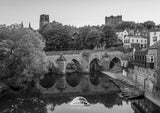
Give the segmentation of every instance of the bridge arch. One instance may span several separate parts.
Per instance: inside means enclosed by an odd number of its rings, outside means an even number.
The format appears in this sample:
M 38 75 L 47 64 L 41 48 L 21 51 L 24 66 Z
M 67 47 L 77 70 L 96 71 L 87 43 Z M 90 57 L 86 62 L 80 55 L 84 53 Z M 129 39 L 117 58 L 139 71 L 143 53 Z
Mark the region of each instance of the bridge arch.
M 66 82 L 67 82 L 69 86 L 73 87 L 77 87 L 75 86 L 79 85 L 81 78 L 81 74 L 76 72 L 80 72 L 81 70 L 81 65 L 79 61 L 75 59 L 72 59 L 66 66 L 67 73 L 66 74 Z
M 79 71 L 81 71 L 81 65 L 79 61 L 75 59 L 72 59 L 71 61 L 67 63 L 66 68 L 66 70 Z
M 96 58 L 92 59 L 92 60 L 89 65 L 90 65 L 90 70 L 89 68 L 90 73 L 94 72 L 95 71 L 100 71 L 101 62 L 100 59 Z
M 98 75 L 100 75 L 98 71 L 101 71 L 101 62 L 98 58 L 94 58 L 90 63 L 90 71 L 89 69 L 90 73 L 90 82 L 95 86 L 99 85 L 100 81 L 100 76 Z
M 121 71 L 122 67 L 121 69 L 121 58 L 119 57 L 114 57 L 110 60 L 109 65 L 109 70 L 112 71 L 116 72 Z

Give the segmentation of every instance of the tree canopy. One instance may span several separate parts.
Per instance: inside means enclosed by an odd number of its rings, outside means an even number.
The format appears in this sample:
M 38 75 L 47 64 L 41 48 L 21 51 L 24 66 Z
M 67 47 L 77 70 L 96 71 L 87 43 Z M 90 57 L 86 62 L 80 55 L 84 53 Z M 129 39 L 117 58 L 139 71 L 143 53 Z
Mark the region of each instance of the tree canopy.
M 63 25 L 59 23 L 54 21 L 55 22 L 53 22 L 50 24 L 48 24 L 42 27 L 42 30 L 41 28 L 40 32 L 46 41 L 46 45 L 45 49 L 46 51 L 59 50 L 66 50 L 67 47 L 68 49 L 68 43 L 71 39 L 70 33 L 69 33 L 68 29 L 65 28 L 67 27 L 63 27 Z
M 147 28 L 149 30 L 154 29 L 156 25 L 155 24 L 153 21 L 147 21 L 143 23 L 143 26 Z
M 104 47 L 108 48 L 114 46 L 116 46 L 116 44 L 118 40 L 117 36 L 113 30 L 112 27 L 108 26 L 105 26 L 103 29 L 104 36 L 103 39 L 105 42 L 106 46 Z
M 20 29 L 16 30 L 16 29 L 0 28 L 0 44 L 1 48 L 0 53 L 1 54 L 0 63 L 1 68 L 0 69 L 0 80 L 7 84 L 11 86 L 18 87 L 22 87 L 27 82 L 33 80 L 33 78 L 38 78 L 42 75 L 47 71 L 46 66 L 46 57 L 44 51 L 43 53 L 43 49 L 45 45 L 43 41 L 41 40 L 43 39 L 39 33 L 29 29 Z

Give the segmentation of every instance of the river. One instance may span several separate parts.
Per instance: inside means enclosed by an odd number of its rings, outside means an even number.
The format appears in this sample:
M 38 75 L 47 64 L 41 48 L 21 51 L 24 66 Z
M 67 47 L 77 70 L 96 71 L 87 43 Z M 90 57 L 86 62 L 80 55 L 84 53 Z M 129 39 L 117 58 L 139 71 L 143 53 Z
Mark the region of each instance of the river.
M 0 99 L 0 113 L 160 113 L 160 108 L 147 99 L 143 98 L 144 99 L 134 100 L 126 100 L 118 97 L 117 93 L 101 94 L 96 94 L 98 93 L 87 95 L 82 95 L 74 93 L 66 94 L 59 96 L 58 94 L 53 96 L 45 96 L 39 93 L 32 93 L 28 91 L 27 93 L 21 94 L 13 94 L 2 96 Z M 76 97 L 82 97 L 86 99 L 89 104 L 88 106 L 83 105 L 73 105 L 71 104 Z

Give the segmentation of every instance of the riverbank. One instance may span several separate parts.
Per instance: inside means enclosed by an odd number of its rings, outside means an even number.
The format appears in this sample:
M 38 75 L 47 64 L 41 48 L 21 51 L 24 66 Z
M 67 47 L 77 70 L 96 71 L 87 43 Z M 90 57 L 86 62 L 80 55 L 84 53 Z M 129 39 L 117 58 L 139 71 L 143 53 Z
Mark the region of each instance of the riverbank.
M 106 71 L 102 71 L 102 73 L 106 75 L 112 77 L 110 78 L 121 80 L 127 82 L 127 83 L 132 85 L 140 89 L 140 90 L 144 90 L 142 86 L 136 83 L 132 80 L 124 76 L 120 73 L 117 74 Z M 159 106 L 160 108 L 160 100 L 154 96 L 149 92 L 145 90 L 145 97 L 151 101 L 155 104 Z

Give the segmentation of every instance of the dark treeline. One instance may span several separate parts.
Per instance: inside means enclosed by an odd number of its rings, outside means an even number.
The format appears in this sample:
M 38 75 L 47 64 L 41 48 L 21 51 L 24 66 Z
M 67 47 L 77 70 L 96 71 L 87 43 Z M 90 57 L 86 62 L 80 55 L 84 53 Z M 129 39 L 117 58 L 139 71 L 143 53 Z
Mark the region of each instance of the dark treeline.
M 114 46 L 118 46 L 122 44 L 120 40 L 118 40 L 116 35 L 112 27 L 106 26 L 88 26 L 80 27 L 78 28 L 73 26 L 63 25 L 60 23 L 54 21 L 51 23 L 47 24 L 42 27 L 39 32 L 43 36 L 46 41 L 46 45 L 45 50 L 48 51 L 56 51 L 73 50 L 92 49 L 96 48 L 94 47 L 100 47 L 98 48 L 105 46 L 106 48 Z
M 55 21 L 52 21 L 54 22 L 44 25 L 39 31 L 39 32 L 43 37 L 46 41 L 46 45 L 45 50 L 48 51 L 59 51 L 74 50 L 93 49 L 97 47 L 98 48 L 106 48 L 113 47 L 122 46 L 122 41 L 118 39 L 115 33 L 116 33 L 116 31 L 127 29 L 137 30 L 138 29 L 139 31 L 144 30 L 150 30 L 158 28 L 160 28 L 160 27 L 158 24 L 157 27 L 153 21 L 147 21 L 143 23 L 128 22 L 124 22 L 113 27 L 103 25 L 99 26 L 85 26 L 77 28 L 78 27 L 68 25 L 64 25 Z

